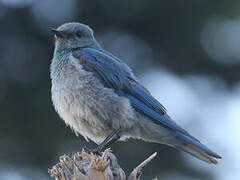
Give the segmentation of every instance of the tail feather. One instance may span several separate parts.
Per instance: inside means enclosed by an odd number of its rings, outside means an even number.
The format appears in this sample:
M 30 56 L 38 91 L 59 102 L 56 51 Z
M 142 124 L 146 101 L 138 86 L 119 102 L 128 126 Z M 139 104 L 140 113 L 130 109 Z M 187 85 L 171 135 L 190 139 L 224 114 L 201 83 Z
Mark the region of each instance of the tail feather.
M 191 138 L 193 137 L 188 135 L 180 132 L 176 132 L 177 137 L 180 141 L 181 142 L 176 144 L 175 147 L 188 153 L 205 162 L 210 163 L 216 164 L 219 162 L 215 159 L 220 159 L 221 157 L 216 153 L 212 151 L 204 145 L 199 142 L 196 138 Z

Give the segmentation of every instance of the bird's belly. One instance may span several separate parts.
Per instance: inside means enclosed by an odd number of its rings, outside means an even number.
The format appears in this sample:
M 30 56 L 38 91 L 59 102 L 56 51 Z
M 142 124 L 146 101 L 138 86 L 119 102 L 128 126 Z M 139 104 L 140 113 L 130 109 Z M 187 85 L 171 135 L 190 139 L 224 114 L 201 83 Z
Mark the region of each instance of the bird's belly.
M 101 141 L 114 130 L 120 128 L 126 130 L 132 128 L 135 122 L 134 113 L 128 99 L 121 97 L 114 93 L 113 89 L 105 88 L 95 77 L 85 74 L 84 78 L 81 76 L 73 78 L 69 77 L 67 82 L 65 81 L 58 81 L 52 82 L 52 99 L 56 110 L 64 121 L 68 125 L 78 134 L 84 135 L 85 139 L 89 138 L 97 143 L 103 142 Z

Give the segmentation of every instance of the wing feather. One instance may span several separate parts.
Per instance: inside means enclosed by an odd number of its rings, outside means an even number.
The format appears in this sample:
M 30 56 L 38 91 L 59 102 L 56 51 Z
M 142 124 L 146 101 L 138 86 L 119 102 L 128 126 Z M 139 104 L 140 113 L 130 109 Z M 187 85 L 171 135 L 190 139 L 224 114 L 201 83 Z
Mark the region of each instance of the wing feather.
M 88 48 L 83 49 L 85 50 L 75 51 L 71 54 L 78 60 L 85 70 L 90 71 L 97 75 L 100 79 L 105 85 L 106 87 L 114 89 L 118 95 L 127 97 L 135 110 L 142 113 L 150 119 L 155 123 L 170 129 L 177 130 L 184 133 L 188 133 L 180 127 L 167 115 L 165 107 L 159 102 L 137 81 L 132 72 L 130 68 L 123 62 L 119 59 L 113 56 L 106 53 L 102 50 L 101 51 L 94 49 Z

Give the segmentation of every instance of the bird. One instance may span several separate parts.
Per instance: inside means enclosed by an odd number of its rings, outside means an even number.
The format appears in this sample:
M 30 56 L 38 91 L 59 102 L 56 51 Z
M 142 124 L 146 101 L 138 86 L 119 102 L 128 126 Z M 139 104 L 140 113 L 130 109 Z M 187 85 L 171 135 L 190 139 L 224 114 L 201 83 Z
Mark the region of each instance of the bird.
M 211 150 L 179 125 L 169 116 L 166 109 L 158 100 L 153 97 L 148 89 L 144 87 L 134 74 L 130 67 L 123 61 L 109 52 L 103 49 L 94 37 L 93 30 L 87 25 L 77 22 L 71 22 L 60 25 L 57 29 L 52 29 L 55 41 L 55 47 L 50 67 L 51 89 L 51 94 L 53 105 L 56 111 L 68 126 L 78 135 L 82 135 L 87 141 L 91 140 L 102 147 L 109 145 L 118 140 L 124 141 L 130 138 L 136 139 L 140 139 L 147 142 L 164 144 L 186 152 L 195 157 L 205 162 L 212 164 L 217 164 L 221 156 Z

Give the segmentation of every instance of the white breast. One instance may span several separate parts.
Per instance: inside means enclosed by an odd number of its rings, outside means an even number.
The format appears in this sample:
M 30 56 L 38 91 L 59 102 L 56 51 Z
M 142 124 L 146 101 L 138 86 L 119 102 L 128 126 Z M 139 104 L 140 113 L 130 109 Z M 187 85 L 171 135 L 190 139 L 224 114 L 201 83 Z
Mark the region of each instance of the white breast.
M 56 110 L 64 121 L 68 125 L 78 134 L 79 133 L 84 136 L 86 140 L 89 138 L 98 143 L 102 142 L 104 138 L 108 135 L 115 129 L 128 129 L 132 127 L 136 121 L 134 117 L 134 113 L 128 99 L 123 97 L 119 97 L 112 89 L 106 88 L 102 85 L 98 79 L 90 72 L 84 70 L 81 65 L 77 64 L 76 65 L 77 61 L 72 62 L 70 61 L 66 68 L 60 73 L 59 77 L 52 79 L 52 99 L 54 106 Z

